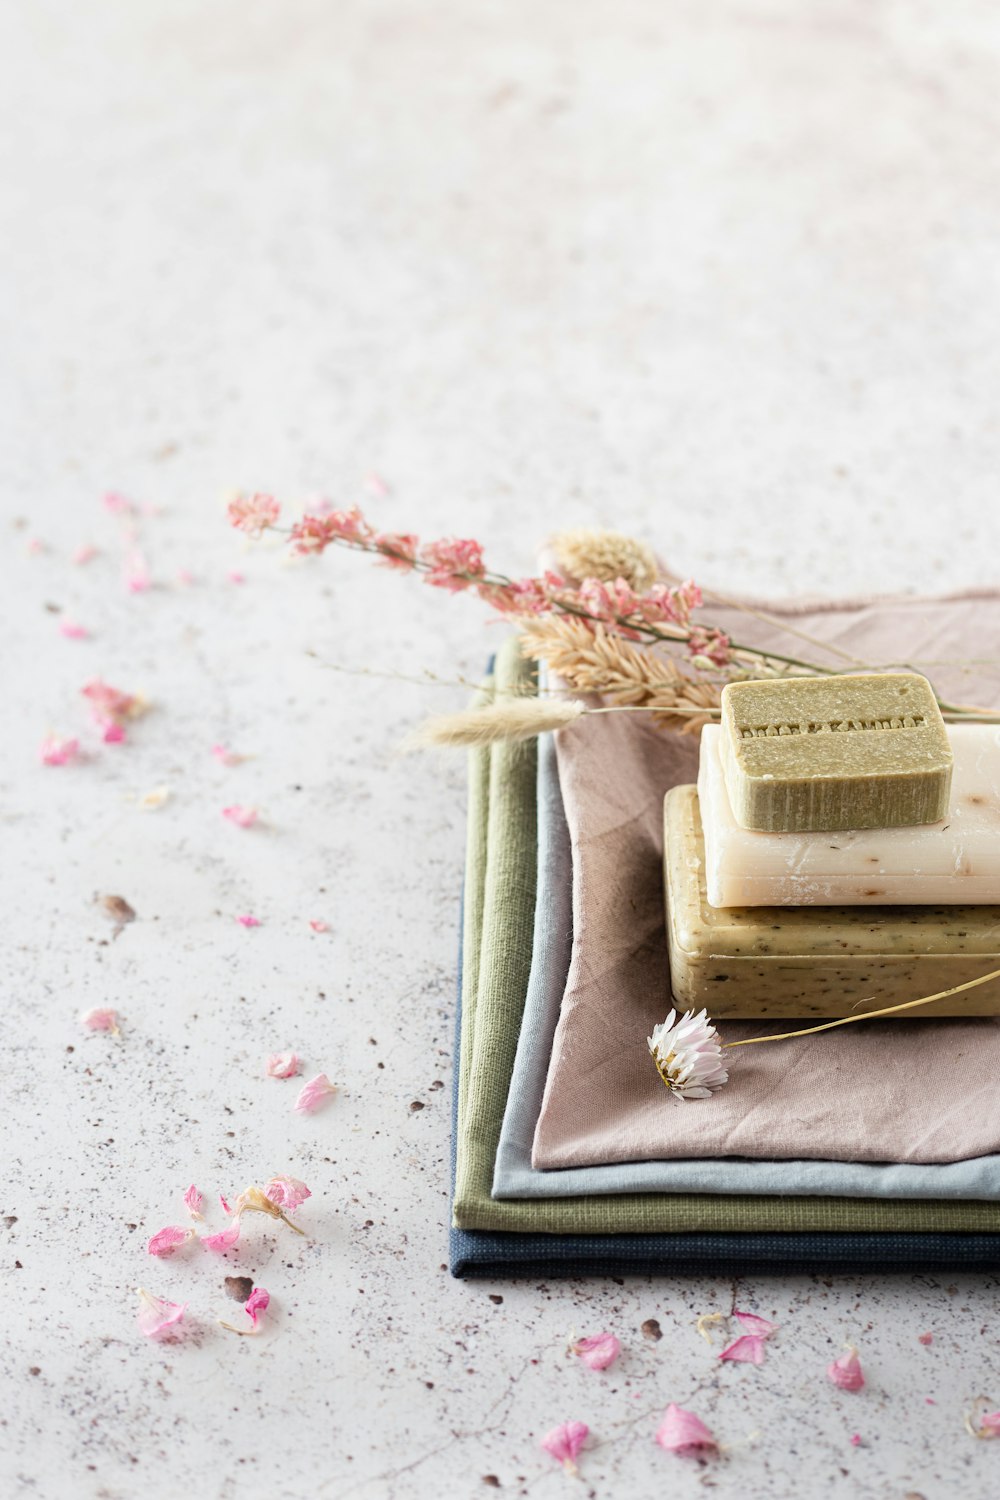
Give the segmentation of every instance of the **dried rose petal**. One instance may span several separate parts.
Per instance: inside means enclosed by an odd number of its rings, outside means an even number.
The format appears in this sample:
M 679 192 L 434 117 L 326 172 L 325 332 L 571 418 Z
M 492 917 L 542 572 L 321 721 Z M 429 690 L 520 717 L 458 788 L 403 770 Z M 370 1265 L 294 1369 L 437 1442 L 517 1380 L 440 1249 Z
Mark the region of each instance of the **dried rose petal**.
M 227 1217 L 232 1217 L 233 1212 L 225 1196 L 220 1191 L 219 1196 L 219 1201 L 223 1211 Z
M 235 804 L 222 808 L 222 816 L 240 828 L 249 828 L 257 821 L 258 815 L 257 809 L 253 807 Z
M 98 549 L 90 543 L 80 545 L 72 555 L 72 561 L 74 565 L 81 566 L 86 564 L 98 555 Z
M 933 1341 L 933 1334 L 930 1332 L 926 1332 L 918 1335 L 918 1342 L 925 1346 L 931 1345 Z
M 777 1329 L 778 1325 L 754 1314 L 739 1311 L 734 1309 L 733 1316 L 747 1329 L 750 1334 L 766 1339 Z
M 203 1204 L 203 1196 L 197 1187 L 193 1184 L 188 1187 L 183 1196 L 184 1203 L 192 1217 L 200 1219 L 202 1216 L 200 1211 Z
M 270 1293 L 262 1287 L 255 1287 L 244 1306 L 244 1310 L 250 1318 L 255 1329 L 258 1323 L 258 1318 L 267 1310 L 270 1300 Z
M 272 1054 L 267 1059 L 265 1067 L 266 1076 L 281 1079 L 286 1079 L 295 1075 L 299 1068 L 299 1058 L 293 1051 L 282 1054 Z
M 102 736 L 103 741 L 110 744 L 117 743 L 122 743 L 126 738 L 124 729 L 120 724 L 114 723 L 109 723 L 104 729 Z
M 329 927 L 327 922 L 319 919 L 314 919 L 309 922 L 310 928 L 317 933 L 324 933 L 328 931 Z
M 294 1213 L 306 1199 L 312 1196 L 307 1186 L 299 1180 L 288 1176 L 276 1176 L 266 1183 L 263 1190 L 266 1197 L 287 1213 Z
M 712 1433 L 696 1415 L 671 1403 L 667 1407 L 660 1425 L 655 1435 L 655 1440 L 664 1450 L 687 1456 L 706 1450 L 717 1450 L 718 1444 Z
M 131 514 L 135 508 L 132 501 L 119 492 L 107 492 L 103 497 L 104 509 L 113 514 Z
M 134 552 L 126 561 L 123 574 L 125 586 L 128 592 L 137 593 L 147 591 L 151 586 L 152 581 L 148 565 L 144 556 L 138 552 Z
M 840 1389 L 852 1392 L 860 1390 L 866 1384 L 857 1351 L 849 1345 L 846 1352 L 828 1366 L 827 1371 L 828 1379 Z
M 211 747 L 211 754 L 219 763 L 228 767 L 233 767 L 243 762 L 247 757 L 240 754 L 221 744 L 217 744 Z
M 584 1423 L 577 1421 L 570 1421 L 552 1429 L 540 1440 L 540 1446 L 555 1459 L 563 1464 L 568 1472 L 576 1473 L 575 1460 L 589 1434 L 589 1427 Z
M 59 631 L 62 636 L 69 639 L 83 639 L 87 637 L 89 633 L 85 627 L 74 621 L 66 619 L 59 622 Z
M 82 1026 L 91 1031 L 108 1032 L 119 1035 L 119 1018 L 116 1010 L 108 1007 L 97 1007 L 82 1013 L 79 1019 Z
M 136 1320 L 141 1333 L 148 1338 L 155 1339 L 170 1335 L 183 1318 L 188 1304 L 180 1304 L 153 1296 L 144 1289 L 139 1287 L 138 1293 L 140 1305 Z
M 573 1350 L 590 1369 L 600 1371 L 610 1366 L 620 1354 L 621 1347 L 619 1339 L 612 1333 L 605 1331 L 599 1334 L 581 1339 L 573 1346 Z
M 255 928 L 261 925 L 261 921 L 251 914 L 243 914 L 235 917 L 239 924 L 246 928 Z
M 245 576 L 239 569 L 230 569 L 227 574 L 228 580 L 234 584 L 241 585 L 246 581 Z
M 78 758 L 79 748 L 79 741 L 75 738 L 62 738 L 50 735 L 43 740 L 39 752 L 42 763 L 51 766 L 61 766 L 69 764 Z
M 151 1255 L 161 1257 L 169 1256 L 178 1248 L 196 1238 L 196 1233 L 194 1229 L 189 1227 L 167 1226 L 156 1233 L 150 1238 L 147 1244 L 147 1252 Z
M 718 1355 L 720 1361 L 747 1362 L 760 1366 L 764 1360 L 764 1338 L 759 1335 L 749 1334 L 739 1337 Z
M 295 1102 L 294 1107 L 297 1111 L 307 1113 L 315 1111 L 330 1097 L 337 1092 L 336 1086 L 330 1083 L 325 1073 L 321 1073 L 304 1084 Z
M 204 1248 L 217 1253 L 224 1253 L 233 1247 L 240 1238 L 240 1221 L 237 1216 L 225 1230 L 201 1238 L 201 1243 Z

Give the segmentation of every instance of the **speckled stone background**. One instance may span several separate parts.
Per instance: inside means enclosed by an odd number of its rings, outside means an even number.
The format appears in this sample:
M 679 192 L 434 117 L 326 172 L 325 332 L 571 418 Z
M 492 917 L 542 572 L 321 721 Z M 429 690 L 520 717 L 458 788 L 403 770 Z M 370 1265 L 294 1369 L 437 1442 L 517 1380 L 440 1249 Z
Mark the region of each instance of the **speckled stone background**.
M 525 572 L 549 527 L 599 520 L 649 535 L 678 569 L 725 589 L 780 593 L 954 588 L 998 581 L 1000 439 L 1000 17 L 987 0 L 745 0 L 426 0 L 95 0 L 7 6 L 0 60 L 0 136 L 6 144 L 0 243 L 3 758 L 0 771 L 3 871 L 0 1492 L 45 1500 L 229 1500 L 514 1495 L 835 1497 L 990 1500 L 1000 1492 L 1000 1447 L 967 1436 L 962 1414 L 980 1393 L 1000 1407 L 998 1283 L 994 1278 L 752 1279 L 737 1299 L 782 1324 L 763 1367 L 720 1366 L 693 1319 L 732 1302 L 720 1280 L 458 1284 L 446 1275 L 448 1100 L 464 794 L 461 763 L 398 758 L 398 739 L 430 706 L 460 702 L 461 690 L 340 674 L 335 667 L 474 675 L 498 635 L 477 610 L 341 554 L 293 571 L 267 546 L 245 555 L 222 516 L 228 486 L 364 501 L 385 528 L 482 535 L 496 564 Z M 150 1261 L 144 1240 L 178 1212 L 188 1182 L 228 1194 L 283 1168 L 310 1182 L 306 1241 L 252 1220 L 238 1254 Z M 148 696 L 154 707 L 119 749 L 96 743 L 78 689 L 93 674 Z M 698 1410 L 728 1449 L 705 1467 L 665 1455 L 651 1437 L 669 1399 Z M 263 1054 L 291 1046 L 343 1092 L 312 1119 L 291 1111 L 296 1085 L 262 1078 Z M 121 525 L 99 502 L 114 487 L 153 509 L 138 520 L 155 587 L 132 596 L 121 585 Z M 135 1285 L 191 1303 L 185 1341 L 150 1347 L 133 1326 Z M 225 1333 L 227 1273 L 257 1278 L 275 1299 L 259 1340 Z M 537 1448 L 539 1435 L 571 1416 L 594 1429 L 574 1483 Z M 567 1336 L 608 1326 L 626 1345 L 619 1365 L 595 1376 L 566 1355 Z M 837 1393 L 822 1372 L 847 1339 L 859 1345 L 870 1384 L 860 1396 Z M 86 740 L 82 765 L 44 770 L 36 746 L 48 728 Z M 121 1038 L 83 1034 L 78 1012 L 104 1002 L 123 1013 Z M 264 826 L 242 833 L 219 816 L 230 801 L 258 804 Z M 138 918 L 117 935 L 95 896 L 125 896 Z M 252 757 L 228 770 L 209 754 L 219 740 Z M 91 629 L 85 642 L 59 636 L 60 613 Z M 161 786 L 170 801 L 144 812 L 137 799 Z M 101 549 L 86 568 L 69 560 L 85 541 Z

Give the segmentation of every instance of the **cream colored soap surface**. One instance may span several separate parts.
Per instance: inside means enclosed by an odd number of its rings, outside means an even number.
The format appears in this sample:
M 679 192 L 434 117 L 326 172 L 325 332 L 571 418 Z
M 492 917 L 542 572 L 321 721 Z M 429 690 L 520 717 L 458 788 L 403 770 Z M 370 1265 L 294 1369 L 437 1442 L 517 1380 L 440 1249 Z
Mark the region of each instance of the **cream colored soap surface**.
M 721 755 L 722 729 L 712 724 L 702 730 L 698 788 L 705 847 L 705 878 L 708 902 L 715 908 L 758 906 L 1000 903 L 1000 726 L 959 723 L 948 730 L 953 756 L 953 772 L 947 814 L 935 824 L 838 832 L 772 833 L 750 831 L 739 826 L 732 810 Z

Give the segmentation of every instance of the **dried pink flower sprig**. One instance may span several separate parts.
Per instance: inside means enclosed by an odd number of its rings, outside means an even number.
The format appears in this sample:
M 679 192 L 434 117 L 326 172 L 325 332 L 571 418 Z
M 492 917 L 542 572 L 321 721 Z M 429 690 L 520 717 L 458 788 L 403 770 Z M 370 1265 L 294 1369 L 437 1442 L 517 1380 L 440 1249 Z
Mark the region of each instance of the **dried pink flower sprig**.
M 481 543 L 472 538 L 445 538 L 422 543 L 413 533 L 379 532 L 356 507 L 303 516 L 287 533 L 294 551 L 303 555 L 320 555 L 333 543 L 371 554 L 395 570 L 420 573 L 427 584 L 454 593 L 472 591 L 501 614 L 520 617 L 559 613 L 601 624 L 630 639 L 644 638 L 684 643 L 697 667 L 714 671 L 729 664 L 732 644 L 724 632 L 691 622 L 692 611 L 702 605 L 701 591 L 692 580 L 675 586 L 657 582 L 639 593 L 623 578 L 608 581 L 590 577 L 575 583 L 551 570 L 538 577 L 514 579 L 486 568 Z M 252 537 L 276 527 L 281 509 L 271 495 L 239 496 L 229 507 L 230 524 Z

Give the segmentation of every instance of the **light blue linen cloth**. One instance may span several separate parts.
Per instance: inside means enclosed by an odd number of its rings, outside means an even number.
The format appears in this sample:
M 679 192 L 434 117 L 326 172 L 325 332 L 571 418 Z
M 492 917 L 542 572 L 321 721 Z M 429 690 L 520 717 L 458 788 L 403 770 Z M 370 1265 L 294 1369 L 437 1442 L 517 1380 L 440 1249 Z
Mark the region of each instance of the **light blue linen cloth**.
M 572 942 L 572 860 L 570 836 L 561 795 L 553 736 L 543 735 L 538 745 L 538 875 L 533 952 L 523 1020 L 495 1165 L 492 1196 L 500 1200 L 647 1192 L 719 1193 L 923 1199 L 993 1200 L 1000 1197 L 1000 1154 L 945 1164 L 879 1164 L 818 1160 L 768 1160 L 737 1158 L 651 1161 L 543 1171 L 531 1167 L 532 1142 L 543 1095 L 550 1054 L 568 972 Z

